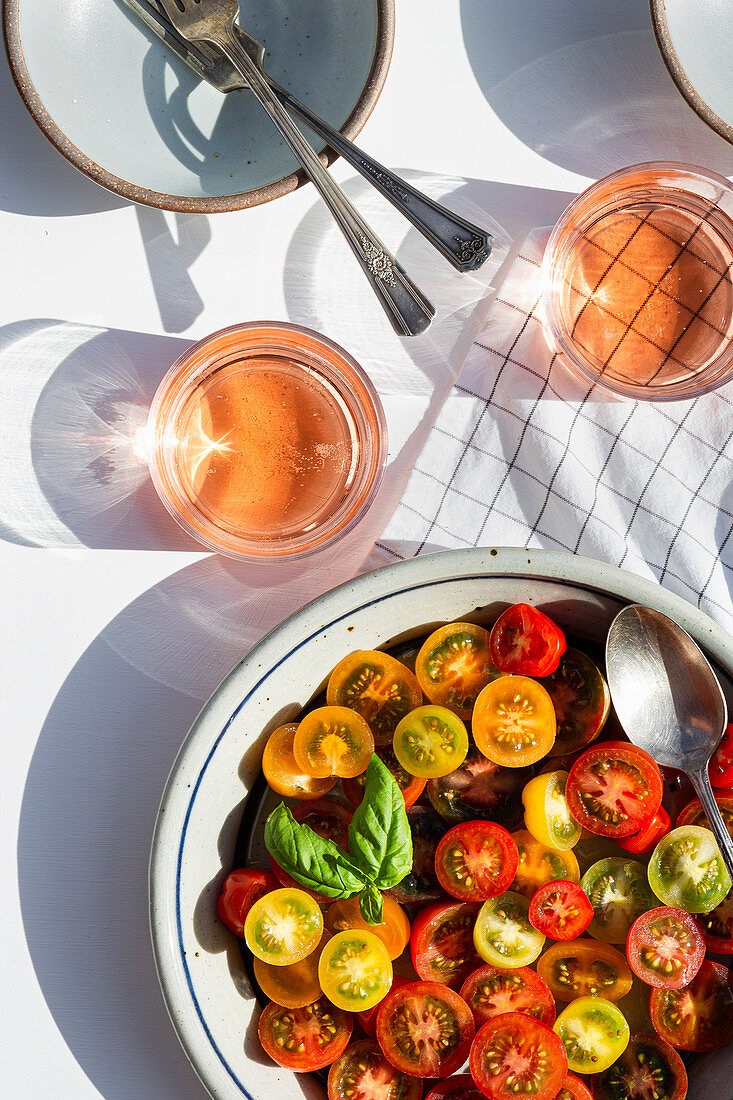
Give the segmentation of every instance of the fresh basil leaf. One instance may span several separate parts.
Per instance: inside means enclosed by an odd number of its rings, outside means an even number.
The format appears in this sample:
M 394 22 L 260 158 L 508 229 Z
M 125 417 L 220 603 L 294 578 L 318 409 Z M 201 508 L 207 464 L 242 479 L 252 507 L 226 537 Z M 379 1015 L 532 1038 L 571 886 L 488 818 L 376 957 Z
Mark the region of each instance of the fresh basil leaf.
M 383 923 L 383 900 L 381 892 L 375 886 L 371 885 L 364 888 L 359 896 L 359 906 L 361 915 L 365 921 L 369 924 L 375 925 Z
M 331 898 L 348 898 L 361 891 L 368 882 L 359 869 L 352 864 L 343 850 L 331 840 L 320 837 L 308 826 L 295 821 L 289 809 L 282 802 L 269 816 L 265 824 L 264 837 L 266 847 L 278 864 L 298 883 Z
M 351 860 L 369 882 L 382 889 L 389 889 L 401 881 L 412 869 L 413 851 L 411 834 L 403 797 L 396 781 L 387 767 L 375 752 L 366 771 L 366 782 L 363 798 L 349 826 L 349 851 Z

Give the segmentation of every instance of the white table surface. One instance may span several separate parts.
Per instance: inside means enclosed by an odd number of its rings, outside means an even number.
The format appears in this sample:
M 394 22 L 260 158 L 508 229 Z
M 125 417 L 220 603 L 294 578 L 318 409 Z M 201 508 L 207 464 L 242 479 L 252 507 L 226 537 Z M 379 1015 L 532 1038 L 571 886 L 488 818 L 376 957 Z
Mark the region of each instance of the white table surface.
M 340 578 L 330 569 L 283 574 L 279 600 L 263 612 L 260 576 L 195 550 L 175 529 L 150 492 L 139 464 L 122 470 L 108 415 L 92 458 L 94 371 L 82 378 L 53 361 L 61 341 L 95 340 L 108 402 L 128 405 L 136 386 L 147 393 L 186 343 L 236 320 L 264 318 L 312 322 L 311 287 L 290 278 L 290 265 L 319 211 L 311 188 L 250 211 L 211 217 L 175 217 L 120 201 L 73 171 L 36 131 L 3 67 L 0 73 L 0 242 L 0 382 L 5 398 L 0 443 L 6 487 L 0 495 L 2 765 L 0 799 L 0 1059 L 3 1095 L 95 1100 L 201 1100 L 204 1095 L 170 1028 L 153 969 L 147 926 L 146 870 L 150 836 L 161 790 L 177 747 L 205 697 L 266 624 Z M 645 0 L 398 0 L 397 36 L 389 80 L 360 140 L 377 158 L 396 168 L 456 176 L 512 235 L 555 218 L 570 195 L 606 171 L 645 159 L 687 159 L 732 174 L 733 152 L 700 122 L 678 95 L 656 51 Z M 400 400 L 386 393 L 395 456 L 400 440 Z M 85 416 L 85 461 L 75 451 L 74 426 Z M 366 333 L 349 346 L 356 358 L 369 357 Z M 352 181 L 352 170 L 340 163 L 333 170 L 339 181 Z M 142 398 L 132 408 L 132 423 L 141 422 Z

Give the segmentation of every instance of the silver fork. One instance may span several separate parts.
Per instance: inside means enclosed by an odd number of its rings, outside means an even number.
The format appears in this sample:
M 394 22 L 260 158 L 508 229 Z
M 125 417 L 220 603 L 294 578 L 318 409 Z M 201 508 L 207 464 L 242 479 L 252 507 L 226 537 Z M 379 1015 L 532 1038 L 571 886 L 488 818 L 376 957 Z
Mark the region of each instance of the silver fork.
M 213 43 L 245 77 L 253 93 L 265 109 L 320 194 L 341 229 L 379 299 L 395 331 L 402 335 L 417 335 L 429 327 L 435 312 L 434 308 L 376 236 L 323 166 L 316 153 L 302 135 L 236 37 L 234 23 L 239 11 L 239 0 L 161 0 L 164 11 L 174 28 L 189 41 Z

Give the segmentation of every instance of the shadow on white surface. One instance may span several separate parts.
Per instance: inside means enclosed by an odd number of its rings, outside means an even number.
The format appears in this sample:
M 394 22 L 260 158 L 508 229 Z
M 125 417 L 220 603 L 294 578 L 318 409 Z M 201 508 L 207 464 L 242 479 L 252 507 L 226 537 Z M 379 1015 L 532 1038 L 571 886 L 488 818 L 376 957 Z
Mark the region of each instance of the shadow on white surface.
M 167 332 L 177 333 L 187 330 L 202 312 L 204 304 L 190 276 L 190 268 L 211 242 L 211 229 L 209 218 L 204 215 L 165 214 L 159 210 L 137 205 L 135 211 L 163 329 Z M 175 240 L 168 223 L 169 219 L 174 222 L 176 233 Z
M 477 81 L 492 109 L 522 142 L 548 160 L 583 175 L 597 177 L 629 164 L 656 159 L 679 160 L 705 165 L 727 175 L 733 171 L 733 149 L 691 110 L 670 78 L 657 47 L 646 0 L 606 0 L 594 3 L 583 0 L 461 0 L 461 15 L 466 52 Z

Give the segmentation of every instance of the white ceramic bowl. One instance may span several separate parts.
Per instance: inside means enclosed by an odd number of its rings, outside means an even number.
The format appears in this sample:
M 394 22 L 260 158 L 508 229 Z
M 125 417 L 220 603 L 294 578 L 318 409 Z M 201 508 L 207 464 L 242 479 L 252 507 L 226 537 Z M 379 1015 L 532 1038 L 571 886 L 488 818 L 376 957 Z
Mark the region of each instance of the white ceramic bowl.
M 235 667 L 201 711 L 180 751 L 164 793 L 153 842 L 150 873 L 151 926 L 158 974 L 174 1027 L 198 1075 L 216 1100 L 265 1100 L 323 1096 L 321 1086 L 309 1075 L 297 1075 L 273 1065 L 260 1049 L 257 1037 L 258 1009 L 244 971 L 237 942 L 216 919 L 216 902 L 223 877 L 229 872 L 245 799 L 259 776 L 261 752 L 269 731 L 296 714 L 319 690 L 335 663 L 349 650 L 382 647 L 421 634 L 446 621 L 468 618 L 490 623 L 506 605 L 520 601 L 538 605 L 570 632 L 601 643 L 614 614 L 628 602 L 642 602 L 671 616 L 700 643 L 718 671 L 730 705 L 733 700 L 733 638 L 687 602 L 652 583 L 602 563 L 565 554 L 539 551 L 479 548 L 416 558 L 360 577 L 311 603 L 272 632 Z M 251 837 L 252 854 L 258 855 L 258 838 Z

